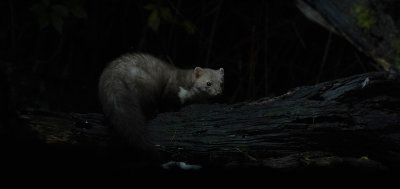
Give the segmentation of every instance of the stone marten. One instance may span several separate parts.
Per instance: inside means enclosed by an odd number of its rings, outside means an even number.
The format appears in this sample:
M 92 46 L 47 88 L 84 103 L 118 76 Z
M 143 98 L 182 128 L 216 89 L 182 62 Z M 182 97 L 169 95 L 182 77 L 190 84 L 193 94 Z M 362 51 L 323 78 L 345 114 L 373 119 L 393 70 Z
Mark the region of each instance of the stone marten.
M 160 111 L 164 111 L 177 110 L 181 105 L 210 97 L 216 96 L 222 94 L 223 90 L 224 76 L 224 69 L 222 68 L 216 70 L 197 67 L 193 69 L 179 69 L 149 54 L 133 53 L 123 55 L 112 61 L 104 70 L 100 77 L 99 84 L 99 97 L 105 114 L 112 127 L 112 130 L 125 141 L 128 145 L 140 150 L 145 150 L 153 147 L 152 139 L 150 135 L 150 132 L 146 126 L 146 121 Z

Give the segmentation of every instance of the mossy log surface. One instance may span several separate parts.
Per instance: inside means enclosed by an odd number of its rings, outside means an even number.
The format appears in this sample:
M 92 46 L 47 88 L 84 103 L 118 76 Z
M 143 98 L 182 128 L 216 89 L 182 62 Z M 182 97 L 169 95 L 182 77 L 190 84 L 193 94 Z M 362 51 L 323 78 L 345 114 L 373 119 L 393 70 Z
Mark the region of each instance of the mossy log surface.
M 161 162 L 180 161 L 205 167 L 250 167 L 280 169 L 302 169 L 310 167 L 332 167 L 343 166 L 358 167 L 376 170 L 399 168 L 400 162 L 400 81 L 398 76 L 382 72 L 374 72 L 349 77 L 326 82 L 311 86 L 298 87 L 281 96 L 234 104 L 199 104 L 189 105 L 176 112 L 168 112 L 162 113 L 148 123 L 154 135 L 156 148 L 160 155 Z M 35 133 L 38 139 L 47 145 L 53 145 L 95 149 L 99 150 L 106 154 L 111 153 L 116 146 L 112 141 L 102 114 L 93 113 L 85 114 L 72 113 L 68 114 L 34 111 L 28 111 L 19 115 Z

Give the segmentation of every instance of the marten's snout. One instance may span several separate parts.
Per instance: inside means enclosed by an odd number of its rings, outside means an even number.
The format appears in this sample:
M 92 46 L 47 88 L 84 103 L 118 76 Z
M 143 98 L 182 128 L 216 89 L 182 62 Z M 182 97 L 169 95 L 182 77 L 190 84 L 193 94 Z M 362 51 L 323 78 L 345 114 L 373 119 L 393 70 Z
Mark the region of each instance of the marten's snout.
M 216 88 L 215 91 L 216 94 L 214 95 L 218 95 L 216 96 L 224 94 L 223 93 L 223 84 L 222 82 L 219 86 L 219 87 Z
M 215 90 L 215 94 L 216 96 L 221 95 L 222 95 L 223 91 L 223 88 L 221 87 L 216 89 Z
M 218 96 L 222 94 L 222 89 L 220 88 L 215 88 L 208 90 L 208 94 L 211 96 Z
M 220 89 L 217 90 L 217 95 L 222 95 L 223 91 L 221 87 Z

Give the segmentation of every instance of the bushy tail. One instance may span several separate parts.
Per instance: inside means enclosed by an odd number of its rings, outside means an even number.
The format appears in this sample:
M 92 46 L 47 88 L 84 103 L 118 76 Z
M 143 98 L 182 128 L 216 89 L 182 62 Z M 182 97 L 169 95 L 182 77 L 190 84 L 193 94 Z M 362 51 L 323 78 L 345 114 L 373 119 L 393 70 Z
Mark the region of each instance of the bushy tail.
M 123 142 L 125 142 L 130 146 L 138 150 L 144 150 L 146 151 L 152 148 L 149 132 L 146 126 L 146 120 L 139 103 L 135 94 L 131 92 L 121 83 L 121 85 L 114 83 L 109 85 L 101 80 L 99 86 L 99 97 L 102 104 L 104 113 L 111 124 L 113 130 L 116 134 L 122 138 Z

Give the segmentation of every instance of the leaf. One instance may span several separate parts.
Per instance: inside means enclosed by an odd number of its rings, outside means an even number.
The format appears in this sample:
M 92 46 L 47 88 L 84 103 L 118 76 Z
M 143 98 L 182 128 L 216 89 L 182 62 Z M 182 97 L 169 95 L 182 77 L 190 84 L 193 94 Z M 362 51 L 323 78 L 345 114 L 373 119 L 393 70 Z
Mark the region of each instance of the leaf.
M 41 14 L 45 12 L 46 7 L 42 4 L 34 4 L 30 9 L 31 11 L 37 14 Z
M 185 20 L 183 23 L 183 25 L 188 34 L 191 35 L 195 34 L 196 30 L 195 32 L 195 27 L 189 20 Z
M 63 20 L 60 16 L 56 15 L 53 14 L 51 17 L 52 24 L 55 29 L 60 33 L 62 33 L 63 25 Z
M 175 20 L 172 15 L 170 9 L 165 7 L 161 7 L 163 8 L 160 8 L 160 13 L 162 18 L 167 21 L 169 22 L 173 22 Z
M 375 24 L 377 20 L 376 20 L 374 12 L 371 10 L 370 10 L 368 6 L 364 4 L 359 4 L 361 5 L 355 5 L 355 10 L 357 25 L 361 28 L 370 30 L 371 26 Z
M 75 7 L 72 9 L 71 10 L 72 15 L 78 18 L 80 18 L 84 19 L 88 18 L 88 16 L 84 8 L 82 7 Z
M 154 30 L 152 31 L 158 31 L 158 30 L 160 23 L 160 19 L 159 14 L 157 10 L 153 10 L 149 17 L 148 18 L 148 26 Z
M 67 17 L 69 15 L 69 11 L 68 7 L 67 7 L 63 5 L 53 5 L 51 8 L 54 13 L 61 17 Z
M 46 6 L 47 8 L 50 4 L 50 0 L 42 0 L 42 4 Z
M 46 13 L 42 13 L 44 14 L 39 14 L 38 17 L 38 21 L 40 29 L 44 29 L 45 28 L 49 25 L 50 19 L 49 20 L 50 16 Z
M 156 6 L 155 5 L 150 3 L 150 4 L 145 5 L 144 8 L 145 10 L 149 10 L 150 11 L 154 10 Z
M 84 0 L 68 0 L 66 3 L 67 6 L 70 12 L 74 17 L 84 19 L 88 18 L 88 15 L 84 7 Z
M 34 4 L 30 9 L 30 11 L 31 11 L 37 15 L 37 20 L 39 24 L 40 29 L 43 29 L 49 25 L 50 18 L 50 14 L 46 10 L 47 8 L 45 4 L 43 3 L 36 3 L 38 4 Z

